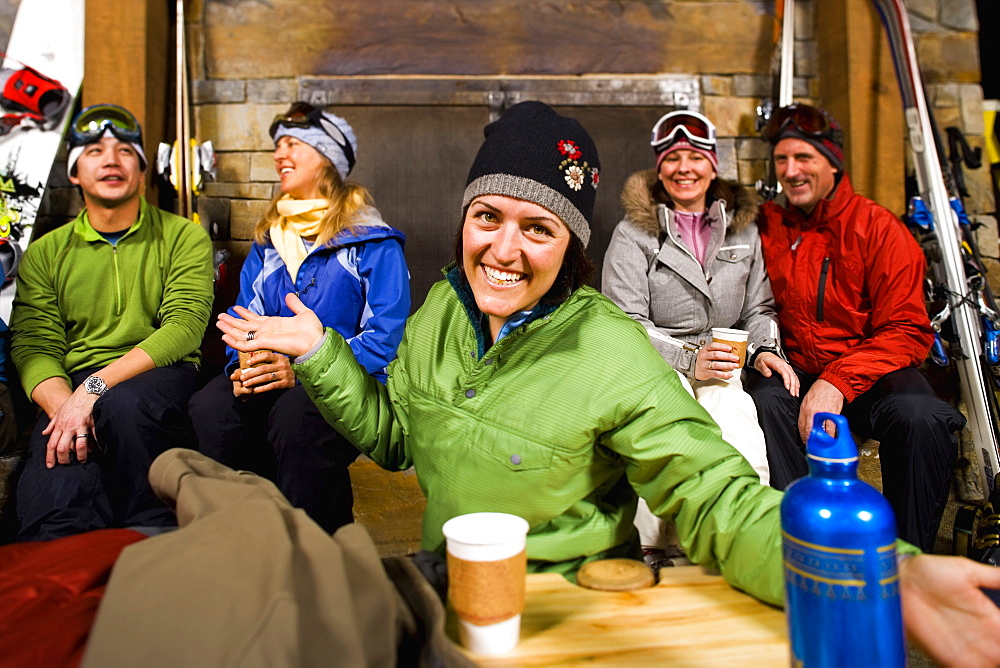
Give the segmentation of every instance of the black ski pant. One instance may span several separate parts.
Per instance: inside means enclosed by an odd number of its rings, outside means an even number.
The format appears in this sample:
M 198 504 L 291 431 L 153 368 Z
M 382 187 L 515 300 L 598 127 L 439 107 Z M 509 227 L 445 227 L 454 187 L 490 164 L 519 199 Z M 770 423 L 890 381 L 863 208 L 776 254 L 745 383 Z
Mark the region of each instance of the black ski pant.
M 904 368 L 885 375 L 867 392 L 844 406 L 843 412 L 854 435 L 879 441 L 879 456 L 884 494 L 895 512 L 898 536 L 928 552 L 932 551 L 939 524 L 947 499 L 958 451 L 956 433 L 965 425 L 965 417 L 961 413 L 936 395 L 924 375 L 917 368 Z M 747 390 L 755 401 L 761 427 L 764 432 L 771 475 L 771 486 L 783 490 L 793 481 L 808 474 L 805 446 L 799 438 L 798 418 L 801 401 L 818 377 L 795 368 L 801 384 L 800 398 L 790 396 L 777 373 L 767 378 L 753 370 L 749 371 Z
M 70 464 L 56 464 L 51 470 L 44 465 L 48 436 L 41 434 L 51 420 L 43 413 L 38 420 L 23 459 L 16 493 L 17 541 L 48 540 L 96 529 L 123 527 L 176 527 L 176 515 L 153 493 L 147 478 L 151 463 L 159 454 L 173 447 L 185 447 L 191 443 L 190 426 L 186 414 L 186 403 L 195 387 L 198 370 L 193 363 L 178 363 L 144 372 L 111 388 L 95 402 L 93 412 L 95 439 L 91 439 L 87 461 L 80 463 L 73 454 Z M 70 375 L 74 389 L 100 367 Z
M 294 506 L 300 508 L 329 533 L 353 521 L 353 494 L 348 467 L 358 456 L 359 451 L 327 423 L 301 386 L 259 393 L 239 399 L 233 395 L 232 382 L 226 375 L 218 375 L 192 396 L 188 407 L 199 451 L 215 460 L 232 468 L 249 470 L 271 479 Z

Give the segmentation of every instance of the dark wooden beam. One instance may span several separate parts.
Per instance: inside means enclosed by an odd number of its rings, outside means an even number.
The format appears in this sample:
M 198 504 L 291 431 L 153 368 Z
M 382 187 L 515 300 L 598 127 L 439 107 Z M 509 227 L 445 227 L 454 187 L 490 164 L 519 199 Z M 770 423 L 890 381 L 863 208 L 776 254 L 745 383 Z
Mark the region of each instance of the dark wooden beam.
M 884 30 L 871 0 L 823 0 L 816 3 L 817 42 L 819 58 L 819 104 L 828 110 L 843 126 L 846 138 L 845 167 L 857 191 L 899 214 L 905 211 L 905 127 L 899 90 Z
M 154 161 L 159 142 L 173 139 L 174 132 L 166 126 L 172 116 L 169 100 L 173 87 L 171 79 L 173 68 L 171 5 L 163 0 L 87 0 L 85 15 L 85 69 L 82 97 L 83 106 L 106 102 L 118 104 L 132 111 L 143 126 L 145 151 L 150 161 Z M 156 177 L 151 169 L 147 174 L 147 198 L 156 203 Z

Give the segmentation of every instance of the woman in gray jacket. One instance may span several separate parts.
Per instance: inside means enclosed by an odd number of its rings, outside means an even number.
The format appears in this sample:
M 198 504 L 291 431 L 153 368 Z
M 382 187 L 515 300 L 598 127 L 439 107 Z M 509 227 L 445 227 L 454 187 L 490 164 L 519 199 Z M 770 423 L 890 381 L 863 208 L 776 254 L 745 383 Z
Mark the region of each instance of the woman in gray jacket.
M 652 344 L 687 383 L 694 396 L 722 427 L 724 438 L 748 460 L 766 485 L 769 478 L 765 444 L 752 400 L 743 390 L 735 354 L 728 345 L 711 342 L 712 327 L 742 328 L 749 332 L 747 360 L 764 375 L 780 374 L 791 394 L 797 395 L 799 381 L 782 355 L 773 299 L 763 262 L 756 225 L 757 206 L 754 196 L 734 183 L 719 181 L 715 126 L 697 112 L 679 111 L 663 115 L 654 128 L 651 144 L 657 157 L 655 168 L 632 174 L 621 195 L 626 216 L 616 227 L 604 259 L 602 282 L 604 293 L 648 330 Z M 661 527 L 653 516 L 641 508 L 637 523 L 645 546 L 657 547 Z

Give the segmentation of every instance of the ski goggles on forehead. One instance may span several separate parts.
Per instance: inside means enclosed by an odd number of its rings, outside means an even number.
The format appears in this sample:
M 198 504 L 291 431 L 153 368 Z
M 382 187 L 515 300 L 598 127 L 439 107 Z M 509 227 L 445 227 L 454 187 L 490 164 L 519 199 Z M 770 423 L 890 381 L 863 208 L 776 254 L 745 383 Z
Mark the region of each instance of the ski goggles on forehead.
M 833 126 L 828 116 L 820 110 L 814 107 L 795 103 L 775 111 L 762 131 L 762 137 L 773 144 L 788 127 L 792 126 L 804 135 L 824 139 L 828 139 L 839 145 L 843 143 L 843 134 L 841 130 Z
M 338 126 L 327 118 L 320 109 L 310 104 L 302 102 L 296 102 L 287 112 L 275 116 L 269 128 L 269 135 L 273 138 L 280 126 L 302 128 L 317 127 L 327 135 L 341 148 L 344 153 L 349 165 L 353 167 L 355 163 L 354 152 L 350 142 Z
M 322 116 L 321 110 L 307 103 L 299 102 L 293 104 L 287 112 L 275 116 L 269 128 L 269 134 L 273 137 L 279 126 L 307 128 L 313 125 L 319 126 L 319 120 Z
M 101 138 L 106 131 L 111 131 L 112 135 L 124 142 L 140 144 L 142 138 L 141 127 L 135 117 L 127 110 L 116 105 L 100 104 L 85 108 L 77 116 L 72 123 L 69 130 L 70 135 L 69 142 L 71 146 L 79 146 L 94 142 Z
M 716 128 L 707 118 L 695 112 L 683 111 L 675 111 L 662 116 L 652 130 L 652 136 L 650 144 L 655 152 L 659 153 L 667 148 L 682 136 L 695 147 L 711 151 L 716 149 Z

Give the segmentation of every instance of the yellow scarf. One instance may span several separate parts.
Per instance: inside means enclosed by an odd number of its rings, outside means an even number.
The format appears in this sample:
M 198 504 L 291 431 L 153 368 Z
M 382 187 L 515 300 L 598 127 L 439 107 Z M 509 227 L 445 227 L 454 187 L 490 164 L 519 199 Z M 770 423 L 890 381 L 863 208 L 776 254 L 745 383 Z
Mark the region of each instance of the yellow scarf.
M 321 220 L 329 207 L 329 201 L 325 199 L 298 200 L 286 195 L 277 202 L 277 211 L 281 217 L 278 223 L 271 226 L 269 233 L 271 242 L 290 273 L 293 283 L 296 279 L 298 270 L 308 253 L 303 238 L 308 237 L 315 237 L 319 232 Z

